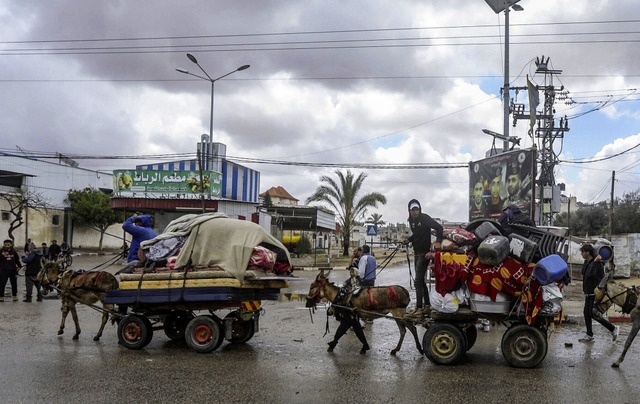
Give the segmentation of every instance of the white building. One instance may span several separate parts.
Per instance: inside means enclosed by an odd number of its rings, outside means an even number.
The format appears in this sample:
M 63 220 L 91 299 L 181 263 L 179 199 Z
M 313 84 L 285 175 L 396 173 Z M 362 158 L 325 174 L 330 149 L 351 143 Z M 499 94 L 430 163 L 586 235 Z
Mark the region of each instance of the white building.
M 80 227 L 74 230 L 72 221 L 67 212 L 69 205 L 66 201 L 69 190 L 81 190 L 88 187 L 109 192 L 113 189 L 112 173 L 95 171 L 79 168 L 75 162 L 61 155 L 49 161 L 0 152 L 0 193 L 5 194 L 24 192 L 37 195 L 46 202 L 48 208 L 46 213 L 41 213 L 28 207 L 23 214 L 23 224 L 13 232 L 16 246 L 21 247 L 29 237 L 38 245 L 45 241 L 48 245 L 53 238 L 60 242 L 65 239 L 74 246 L 98 244 L 99 232 Z M 15 218 L 6 200 L 0 200 L 1 219 L 0 224 L 0 234 L 7 238 L 10 224 Z M 122 245 L 121 241 L 114 241 L 114 246 Z

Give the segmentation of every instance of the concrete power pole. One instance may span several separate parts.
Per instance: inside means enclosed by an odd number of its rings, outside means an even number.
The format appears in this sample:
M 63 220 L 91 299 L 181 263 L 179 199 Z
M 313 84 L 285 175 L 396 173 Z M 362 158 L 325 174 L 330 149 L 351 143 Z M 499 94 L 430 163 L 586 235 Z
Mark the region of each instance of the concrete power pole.
M 562 139 L 565 132 L 569 132 L 568 121 L 566 117 L 560 119 L 557 125 L 554 115 L 554 106 L 556 95 L 564 90 L 563 86 L 556 88 L 553 83 L 554 75 L 562 74 L 562 70 L 553 70 L 549 68 L 549 57 L 536 58 L 536 73 L 544 75 L 544 84 L 535 87 L 544 94 L 543 112 L 539 115 L 537 111 L 525 112 L 525 104 L 514 104 L 514 126 L 518 120 L 530 120 L 533 113 L 537 122 L 537 127 L 533 135 L 538 142 L 538 163 L 540 168 L 536 186 L 536 191 L 535 199 L 539 200 L 536 206 L 536 221 L 542 225 L 552 225 L 552 216 L 560 211 L 560 193 L 562 189 L 555 182 L 554 170 L 559 158 L 554 150 L 554 143 L 556 139 Z M 529 90 L 528 87 L 516 87 L 516 90 Z

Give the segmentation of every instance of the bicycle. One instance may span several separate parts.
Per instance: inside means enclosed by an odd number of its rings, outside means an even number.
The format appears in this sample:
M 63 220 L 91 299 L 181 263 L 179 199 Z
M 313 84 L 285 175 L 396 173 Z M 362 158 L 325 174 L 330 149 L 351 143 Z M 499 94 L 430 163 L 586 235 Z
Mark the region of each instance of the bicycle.
M 63 269 L 66 269 L 72 265 L 73 263 L 72 251 L 70 250 L 69 250 L 61 252 L 58 256 L 57 260 L 61 265 Z

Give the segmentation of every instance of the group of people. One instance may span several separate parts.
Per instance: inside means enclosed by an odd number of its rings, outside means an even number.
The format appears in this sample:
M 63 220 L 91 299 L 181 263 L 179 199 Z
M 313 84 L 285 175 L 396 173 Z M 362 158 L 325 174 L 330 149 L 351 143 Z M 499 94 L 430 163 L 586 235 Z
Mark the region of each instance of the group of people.
M 56 260 L 60 258 L 61 254 L 69 253 L 71 250 L 69 245 L 65 239 L 60 245 L 55 239 L 51 241 L 51 245 L 49 247 L 45 241 L 41 245 L 40 251 L 43 257 L 51 261 Z M 25 255 L 29 249 L 31 244 L 35 245 L 30 238 L 28 238 L 24 247 Z
M 0 302 L 4 302 L 4 294 L 6 285 L 9 280 L 11 286 L 12 298 L 14 302 L 18 301 L 18 296 L 17 279 L 18 271 L 24 262 L 25 268 L 25 281 L 26 291 L 23 302 L 32 302 L 33 290 L 36 289 L 36 301 L 43 301 L 42 289 L 37 277 L 42 267 L 43 250 L 37 248 L 34 243 L 28 243 L 25 247 L 25 253 L 21 259 L 18 253 L 14 248 L 12 239 L 6 239 L 3 243 L 2 253 L 0 256 Z

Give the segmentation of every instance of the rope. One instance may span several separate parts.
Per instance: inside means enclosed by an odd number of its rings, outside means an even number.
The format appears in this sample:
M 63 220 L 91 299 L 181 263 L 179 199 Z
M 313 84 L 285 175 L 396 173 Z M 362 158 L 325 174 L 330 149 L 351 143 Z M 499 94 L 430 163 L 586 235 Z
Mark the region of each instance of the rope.
M 409 275 L 410 285 L 410 290 L 415 290 L 415 279 L 412 273 L 411 268 L 411 262 L 409 253 L 409 249 L 408 244 L 405 248 L 407 259 Z
M 74 302 L 82 304 L 88 307 L 101 313 L 107 313 L 112 316 L 124 319 L 125 315 L 114 311 L 108 310 L 103 307 L 99 307 L 94 304 L 87 304 L 79 301 L 71 292 L 65 291 L 50 283 L 49 286 L 58 291 L 61 297 L 67 297 L 74 301 Z M 81 288 L 76 288 L 79 289 Z
M 377 267 L 376 269 L 379 269 L 376 276 L 378 276 L 388 265 L 399 250 L 399 246 L 397 246 L 390 254 L 390 255 L 385 258 Z

